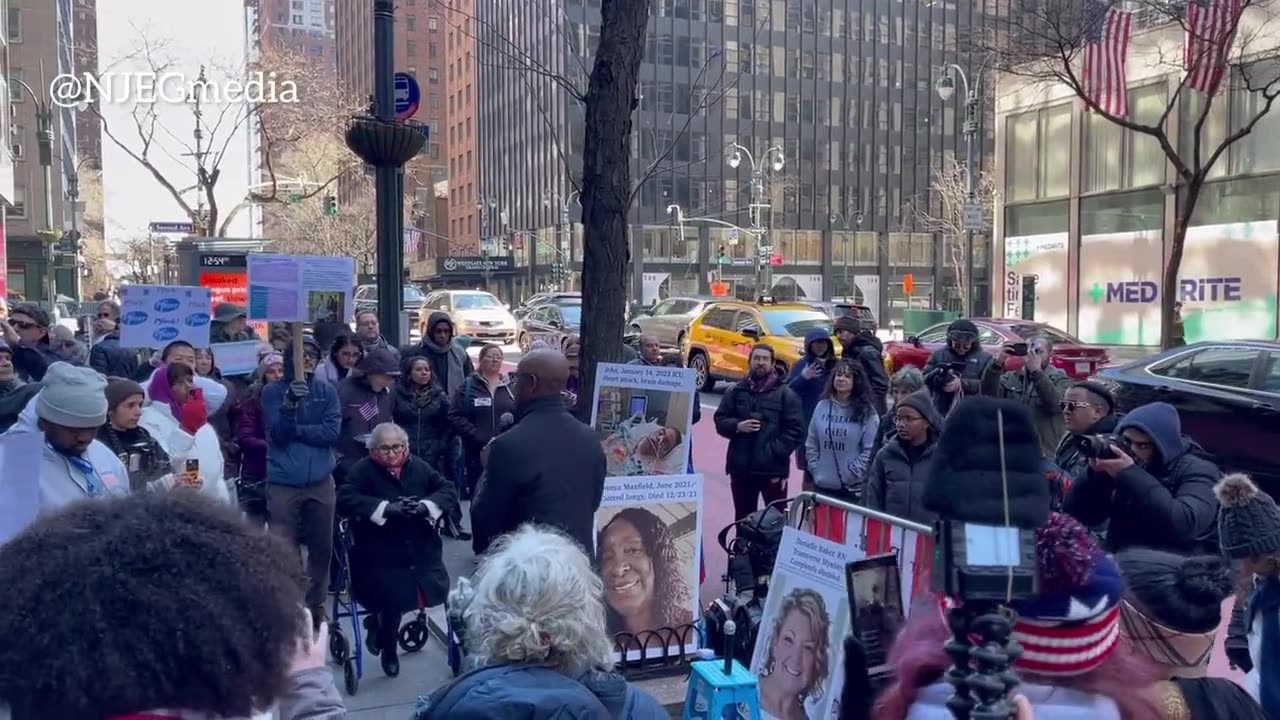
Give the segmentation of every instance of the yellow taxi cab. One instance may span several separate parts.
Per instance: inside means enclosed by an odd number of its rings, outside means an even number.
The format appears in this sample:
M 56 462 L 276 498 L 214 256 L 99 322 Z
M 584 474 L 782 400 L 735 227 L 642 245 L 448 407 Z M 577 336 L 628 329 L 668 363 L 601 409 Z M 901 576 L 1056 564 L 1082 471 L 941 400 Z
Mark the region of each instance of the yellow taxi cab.
M 776 302 L 770 297 L 762 297 L 757 302 L 735 301 L 720 301 L 710 304 L 693 320 L 684 334 L 681 353 L 685 366 L 695 370 L 699 389 L 710 391 L 717 381 L 738 381 L 746 377 L 750 350 L 757 343 L 766 344 L 774 350 L 777 368 L 784 376 L 803 354 L 804 335 L 815 329 L 822 329 L 829 333 L 834 329 L 829 316 L 807 304 Z

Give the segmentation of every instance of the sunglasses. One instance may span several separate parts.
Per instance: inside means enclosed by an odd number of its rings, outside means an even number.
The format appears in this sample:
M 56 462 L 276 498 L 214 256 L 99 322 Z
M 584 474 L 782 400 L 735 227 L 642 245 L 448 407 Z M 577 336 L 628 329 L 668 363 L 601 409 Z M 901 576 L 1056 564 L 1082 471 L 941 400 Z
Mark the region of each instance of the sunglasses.
M 1072 411 L 1086 408 L 1093 407 L 1092 403 L 1080 401 L 1060 401 L 1059 406 L 1061 411 Z
M 111 313 L 107 312 L 99 312 L 96 317 L 99 319 L 110 319 L 113 317 Z
M 39 327 L 36 323 L 26 321 L 16 320 L 9 323 L 15 328 L 25 330 L 35 329 Z
M 973 341 L 976 337 L 973 333 L 963 332 L 952 332 L 947 335 L 949 340 L 958 342 Z

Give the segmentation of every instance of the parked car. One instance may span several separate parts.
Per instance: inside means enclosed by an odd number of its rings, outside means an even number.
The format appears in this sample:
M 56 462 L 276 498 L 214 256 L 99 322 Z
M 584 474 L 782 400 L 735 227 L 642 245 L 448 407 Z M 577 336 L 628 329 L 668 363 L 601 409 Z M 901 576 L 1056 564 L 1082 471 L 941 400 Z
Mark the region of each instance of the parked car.
M 559 291 L 537 293 L 530 297 L 523 303 L 512 311 L 512 314 L 515 319 L 519 320 L 528 314 L 533 308 L 545 303 L 562 298 L 570 298 L 581 299 L 581 294 L 577 292 Z
M 426 325 L 432 312 L 441 311 L 449 313 L 459 335 L 465 335 L 477 341 L 494 341 L 509 345 L 516 340 L 517 322 L 505 305 L 489 292 L 473 290 L 439 290 L 426 295 L 419 317 L 419 329 L 424 335 L 428 329 Z
M 832 332 L 833 322 L 825 313 L 815 310 L 807 303 L 776 303 L 765 299 L 757 303 L 737 301 L 718 301 L 710 304 L 691 323 L 680 351 L 685 365 L 695 370 L 699 389 L 710 391 L 718 380 L 737 381 L 746 377 L 751 347 L 758 342 L 768 344 L 775 352 L 777 370 L 785 375 L 803 353 L 804 335 L 816 328 Z
M 979 330 L 978 342 L 992 354 L 1008 343 L 1024 342 L 1036 336 L 1046 336 L 1054 343 L 1051 359 L 1052 364 L 1074 380 L 1084 380 L 1092 376 L 1101 368 L 1110 364 L 1109 355 L 1104 348 L 1088 345 L 1068 334 L 1047 324 L 1012 319 L 971 318 Z M 932 352 L 944 346 L 949 323 L 940 323 L 902 341 L 885 342 L 885 364 L 890 373 L 906 365 L 923 368 Z M 1011 358 L 1007 368 L 1013 370 L 1021 368 L 1022 358 Z
M 678 347 L 683 344 L 683 340 L 690 324 L 710 303 L 716 302 L 716 298 L 698 297 L 670 297 L 657 303 L 633 317 L 630 323 L 630 330 L 638 333 L 656 336 L 663 347 Z
M 1179 410 L 1183 433 L 1196 440 L 1224 472 L 1241 472 L 1251 475 L 1268 494 L 1280 499 L 1280 455 L 1273 446 L 1280 434 L 1280 343 L 1256 341 L 1198 343 L 1169 350 L 1132 363 L 1102 370 L 1097 378 L 1111 385 L 1121 412 L 1155 401 L 1166 401 Z
M 878 330 L 878 323 L 874 314 L 868 306 L 835 301 L 824 301 L 818 302 L 810 301 L 809 303 L 813 308 L 825 313 L 834 321 L 845 316 L 851 316 L 858 320 L 863 330 L 867 330 L 874 333 Z
M 354 312 L 367 310 L 377 311 L 377 284 L 366 284 L 357 286 L 354 297 Z M 405 284 L 402 289 L 402 309 L 411 313 L 411 318 L 417 319 L 425 299 L 424 293 L 415 286 Z
M 518 321 L 517 342 L 522 352 L 528 352 L 534 341 L 541 340 L 553 348 L 563 349 L 569 336 L 580 334 L 582 313 L 581 299 L 577 297 L 559 297 L 535 306 L 522 318 Z

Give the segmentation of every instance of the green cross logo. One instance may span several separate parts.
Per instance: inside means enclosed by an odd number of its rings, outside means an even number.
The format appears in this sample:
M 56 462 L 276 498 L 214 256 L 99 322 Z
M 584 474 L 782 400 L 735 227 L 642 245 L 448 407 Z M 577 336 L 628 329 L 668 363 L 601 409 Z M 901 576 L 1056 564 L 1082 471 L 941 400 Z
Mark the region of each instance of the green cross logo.
M 1100 303 L 1105 294 L 1105 291 L 1100 283 L 1095 282 L 1089 290 L 1088 293 L 1094 304 Z

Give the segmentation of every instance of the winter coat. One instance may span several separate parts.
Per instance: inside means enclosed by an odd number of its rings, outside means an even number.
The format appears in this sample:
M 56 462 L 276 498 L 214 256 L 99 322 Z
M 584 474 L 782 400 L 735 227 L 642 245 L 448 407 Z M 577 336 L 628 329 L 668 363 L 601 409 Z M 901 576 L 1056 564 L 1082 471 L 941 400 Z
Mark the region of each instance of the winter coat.
M 65 358 L 52 349 L 47 339 L 32 345 L 21 343 L 10 347 L 13 354 L 13 363 L 20 377 L 31 382 L 38 382 L 42 380 L 48 366 L 56 362 L 68 362 Z
M 102 338 L 91 347 L 89 355 L 89 366 L 104 376 L 111 377 L 132 378 L 138 370 L 138 359 L 136 353 L 121 346 L 118 332 L 114 332 Z
M 752 393 L 746 379 L 731 387 L 722 398 L 714 417 L 717 433 L 729 440 L 726 462 L 726 473 L 731 476 L 749 476 L 773 479 L 787 477 L 790 473 L 789 459 L 792 452 L 803 445 L 807 430 L 800 398 L 782 382 L 762 393 Z M 754 433 L 739 434 L 737 424 L 754 416 L 761 421 L 761 429 Z
M 512 664 L 484 667 L 467 673 L 420 700 L 412 720 L 596 720 L 606 718 L 614 720 L 666 720 L 669 716 L 658 702 L 617 674 L 603 671 L 592 671 L 573 677 L 549 668 L 529 665 Z
M 1217 526 L 1218 503 L 1213 488 L 1222 475 L 1214 464 L 1200 455 L 1201 447 L 1180 434 L 1180 422 L 1176 410 L 1166 403 L 1153 403 L 1134 409 L 1117 424 L 1117 434 L 1130 426 L 1150 436 L 1158 454 L 1145 469 L 1136 463 L 1114 477 L 1091 470 L 1071 487 L 1064 506 L 1067 512 L 1089 527 L 1109 520 L 1105 544 L 1107 551 L 1119 552 L 1132 547 L 1151 547 L 1185 555 L 1218 553 Z
M 1086 432 L 1081 435 L 1073 434 L 1064 434 L 1057 445 L 1053 457 L 1053 462 L 1059 469 L 1070 477 L 1073 484 L 1084 478 L 1088 471 L 1088 458 L 1081 453 L 1078 447 L 1078 440 L 1083 435 L 1101 435 L 1108 436 L 1113 434 L 1120 418 L 1115 415 L 1109 415 L 1101 418 Z
M 851 407 L 840 405 L 828 398 L 819 402 L 809 424 L 805 446 L 806 466 L 818 490 L 848 494 L 856 498 L 861 495 L 866 473 L 871 460 L 871 452 L 880 420 L 869 407 L 863 420 L 854 420 Z
M 475 372 L 450 400 L 449 418 L 455 432 L 461 438 L 468 479 L 473 483 L 479 478 L 483 470 L 480 460 L 480 452 L 489 441 L 500 433 L 502 416 L 509 413 L 514 417 L 515 409 L 514 398 L 506 378 L 502 378 L 496 386 L 491 387 L 482 375 Z
M 243 479 L 251 481 L 258 481 L 266 478 L 268 444 L 267 439 L 267 430 L 260 397 L 250 394 L 243 398 L 237 406 L 235 426 L 235 440 L 241 452 L 240 474 Z
M 405 378 L 392 389 L 393 419 L 407 433 L 412 454 L 428 463 L 435 470 L 451 480 L 456 477 L 455 458 L 455 433 L 449 417 L 450 401 L 438 386 L 432 385 L 421 399 Z
M 923 448 L 909 449 L 904 447 L 901 440 L 895 437 L 887 441 L 874 458 L 864 486 L 863 505 L 898 517 L 931 526 L 936 518 L 933 513 L 925 509 L 923 503 L 924 489 L 930 475 L 936 438 L 932 433 Z
M 1255 576 L 1252 589 L 1242 619 L 1248 629 L 1246 637 L 1251 666 L 1246 673 L 1244 686 L 1250 696 L 1262 704 L 1269 717 L 1275 717 L 1280 705 L 1280 668 L 1276 667 L 1276 659 L 1280 652 L 1280 617 L 1280 581 L 1273 577 L 1264 578 Z
M 993 361 L 984 370 L 981 381 L 981 394 L 1011 400 L 1024 406 L 1028 409 L 1038 436 L 1044 458 L 1053 457 L 1058 444 L 1064 432 L 1064 421 L 1060 403 L 1064 392 L 1071 385 L 1071 380 L 1059 369 L 1051 367 L 1032 373 L 1022 369 L 1015 371 L 1005 371 Z
M 265 387 L 262 392 L 261 403 L 268 430 L 267 483 L 293 487 L 310 487 L 318 485 L 330 477 L 335 465 L 334 448 L 338 441 L 342 423 L 341 407 L 336 389 L 327 383 L 308 378 L 309 396 L 292 408 L 286 401 L 288 387 L 293 378 L 292 343 L 284 354 L 284 378 Z
M 211 416 L 220 411 L 227 402 L 228 398 L 228 387 L 221 382 L 211 378 L 196 375 L 193 379 L 194 387 L 201 390 L 206 404 L 207 414 Z M 151 398 L 150 386 L 153 378 L 157 377 L 158 368 L 148 368 L 146 378 L 138 381 L 144 392 L 144 397 Z M 164 374 L 160 373 L 158 377 L 165 378 Z
M 883 343 L 870 332 L 859 332 L 854 338 L 842 351 L 842 358 L 856 360 L 863 368 L 873 391 L 872 401 L 877 413 L 883 415 L 887 410 L 887 401 L 890 385 L 887 369 L 884 364 Z
M 526 523 L 544 524 L 561 529 L 589 552 L 594 546 L 595 514 L 601 504 L 606 470 L 606 459 L 599 439 L 594 431 L 569 414 L 559 396 L 534 399 L 516 412 L 516 425 L 494 439 L 490 446 L 486 470 L 479 482 L 471 508 L 473 547 L 477 555 L 483 554 L 496 538 Z
M 963 356 L 956 353 L 949 343 L 933 352 L 926 363 L 924 370 L 926 384 L 934 398 L 938 411 L 944 415 L 949 412 L 955 398 L 954 394 L 944 392 L 941 388 L 943 384 L 932 377 L 935 373 L 941 372 L 943 364 L 963 363 L 965 367 L 959 375 L 961 382 L 961 392 L 966 396 L 974 396 L 981 393 L 981 380 L 988 366 L 992 361 L 992 357 L 975 340 L 970 351 Z
M 894 410 L 885 413 L 880 416 L 876 433 L 873 443 L 870 456 L 873 461 L 879 451 L 889 439 L 896 437 L 896 420 Z
M 316 368 L 314 375 L 316 379 L 327 383 L 336 388 L 344 380 L 348 377 L 350 373 L 349 369 L 339 367 L 333 359 L 329 358 L 322 361 Z
M 341 407 L 341 429 L 335 450 L 338 456 L 339 480 L 357 462 L 368 454 L 365 441 L 377 425 L 393 420 L 394 389 L 389 387 L 376 394 L 369 385 L 366 377 L 352 375 L 340 383 L 337 390 Z
M 42 388 L 42 383 L 35 383 L 17 384 L 23 381 L 15 380 L 6 393 L 0 394 L 0 432 L 6 432 L 16 424 L 24 410 L 30 405 Z
M 138 492 L 172 486 L 172 477 L 166 483 L 164 477 L 172 474 L 171 459 L 163 447 L 141 424 L 132 430 L 117 430 L 108 423 L 100 428 L 97 436 L 98 440 L 108 447 L 124 464 L 129 474 L 131 492 Z M 137 456 L 136 469 L 133 467 L 132 456 Z
M 1032 705 L 1035 720 L 1120 720 L 1120 712 L 1114 701 L 1107 697 L 1068 688 L 1022 683 L 1016 687 L 1016 694 L 1025 696 Z M 907 715 L 906 720 L 950 720 L 953 716 L 945 702 L 955 694 L 954 687 L 944 682 L 938 682 L 917 691 L 915 700 Z
M 431 335 L 433 329 L 442 323 L 447 323 L 456 337 L 456 330 L 448 313 L 441 311 L 435 311 L 428 318 L 427 329 L 419 345 L 409 348 L 403 354 L 404 361 L 414 357 L 425 357 L 431 365 L 433 378 L 445 391 L 450 398 L 475 371 L 468 353 L 455 341 L 451 341 L 447 346 L 442 347 L 436 344 Z
M 829 373 L 834 367 L 837 360 L 834 349 L 836 343 L 828 331 L 821 328 L 814 328 L 805 335 L 805 354 L 794 364 L 787 378 L 787 384 L 801 401 L 804 420 L 807 424 L 813 415 L 829 377 Z M 830 349 L 825 357 L 818 357 L 811 346 L 817 341 L 826 341 Z M 818 376 L 812 379 L 805 379 L 802 375 L 805 369 L 814 364 L 819 366 L 820 372 Z
M 352 519 L 353 542 L 349 550 L 353 592 L 358 602 L 375 613 L 402 613 L 419 608 L 419 592 L 429 608 L 443 603 L 451 583 L 442 556 L 442 543 L 431 517 L 383 517 L 384 504 L 396 503 L 401 497 L 433 502 L 441 513 L 448 514 L 456 508 L 458 500 L 453 484 L 423 461 L 410 455 L 398 479 L 367 456 L 355 463 L 337 492 L 337 512 Z

